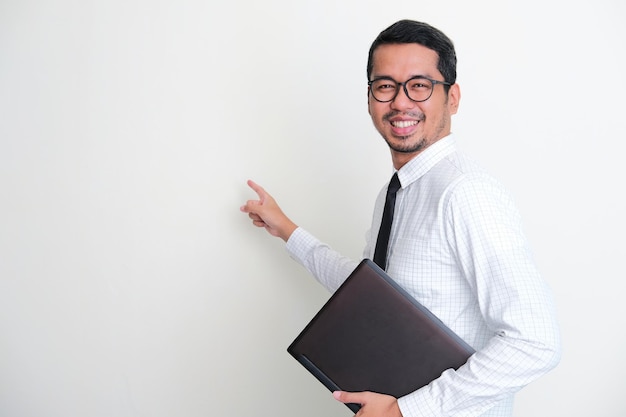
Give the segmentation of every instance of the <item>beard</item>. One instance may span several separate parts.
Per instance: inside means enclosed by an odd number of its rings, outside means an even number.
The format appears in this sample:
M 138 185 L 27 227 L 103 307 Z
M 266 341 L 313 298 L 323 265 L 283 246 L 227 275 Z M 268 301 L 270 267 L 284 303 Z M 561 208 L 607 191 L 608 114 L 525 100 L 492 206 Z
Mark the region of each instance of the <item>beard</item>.
M 430 138 L 423 132 L 417 132 L 408 136 L 400 136 L 382 135 L 387 144 L 392 151 L 405 154 L 410 154 L 419 153 L 445 135 L 441 133 L 447 129 L 446 118 L 442 117 Z M 425 123 L 426 118 L 424 114 L 420 112 L 403 112 L 393 111 L 384 115 L 382 120 L 387 123 L 390 123 L 389 120 L 394 117 L 403 114 L 419 121 L 420 124 Z
M 410 140 L 413 136 L 395 138 L 395 141 L 389 140 L 385 135 L 384 138 L 390 149 L 396 152 L 401 153 L 406 153 L 406 154 L 419 152 L 426 148 L 430 144 L 423 138 L 422 138 L 416 142 Z
M 414 153 L 419 152 L 426 148 L 431 143 L 424 137 L 418 138 L 414 135 L 406 136 L 394 136 L 392 140 L 388 135 L 382 135 L 391 150 L 400 153 Z M 419 123 L 424 123 L 425 119 L 425 115 L 422 113 L 410 112 L 406 112 L 405 115 L 419 121 Z M 383 115 L 383 121 L 388 122 L 392 118 L 401 114 L 403 112 L 393 111 Z

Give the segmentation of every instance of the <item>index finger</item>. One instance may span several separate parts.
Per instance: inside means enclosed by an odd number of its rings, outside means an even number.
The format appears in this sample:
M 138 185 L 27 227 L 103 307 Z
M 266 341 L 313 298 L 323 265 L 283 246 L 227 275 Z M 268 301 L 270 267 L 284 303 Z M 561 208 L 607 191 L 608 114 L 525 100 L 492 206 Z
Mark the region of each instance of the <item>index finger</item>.
M 251 180 L 248 180 L 247 183 L 250 188 L 258 195 L 261 201 L 262 203 L 267 195 L 267 193 L 263 187 Z

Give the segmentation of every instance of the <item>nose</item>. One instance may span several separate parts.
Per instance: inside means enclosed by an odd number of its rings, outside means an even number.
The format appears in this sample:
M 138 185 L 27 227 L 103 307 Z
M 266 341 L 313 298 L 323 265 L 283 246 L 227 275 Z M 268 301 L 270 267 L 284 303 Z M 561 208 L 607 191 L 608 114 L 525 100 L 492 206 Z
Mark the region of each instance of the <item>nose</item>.
M 390 103 L 392 108 L 400 110 L 400 109 L 413 108 L 416 103 L 409 98 L 406 91 L 404 84 L 400 84 L 398 93 L 394 99 Z

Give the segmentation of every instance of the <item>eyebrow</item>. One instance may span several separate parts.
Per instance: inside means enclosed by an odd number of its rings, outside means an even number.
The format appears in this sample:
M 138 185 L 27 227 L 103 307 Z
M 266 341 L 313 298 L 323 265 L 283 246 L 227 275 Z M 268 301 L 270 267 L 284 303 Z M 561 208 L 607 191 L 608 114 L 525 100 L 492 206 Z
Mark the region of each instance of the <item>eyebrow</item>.
M 372 74 L 372 80 L 377 79 L 384 78 L 388 78 L 397 81 L 395 78 L 389 75 L 382 75 Z M 430 79 L 434 77 L 431 76 L 422 74 L 416 74 L 410 76 L 404 81 L 419 77 L 424 78 Z

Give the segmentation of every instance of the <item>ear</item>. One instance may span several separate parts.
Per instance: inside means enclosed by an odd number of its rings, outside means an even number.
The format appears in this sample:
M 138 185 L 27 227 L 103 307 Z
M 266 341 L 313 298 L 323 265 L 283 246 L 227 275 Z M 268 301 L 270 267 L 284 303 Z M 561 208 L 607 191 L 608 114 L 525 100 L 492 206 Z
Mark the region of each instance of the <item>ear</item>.
M 368 113 L 371 117 L 370 103 L 371 97 L 370 91 L 370 87 L 368 84 L 367 91 L 367 103 Z
M 448 105 L 449 111 L 451 115 L 456 114 L 458 110 L 459 104 L 461 97 L 460 86 L 456 83 L 450 87 L 448 94 Z

